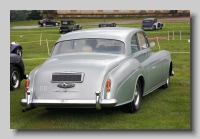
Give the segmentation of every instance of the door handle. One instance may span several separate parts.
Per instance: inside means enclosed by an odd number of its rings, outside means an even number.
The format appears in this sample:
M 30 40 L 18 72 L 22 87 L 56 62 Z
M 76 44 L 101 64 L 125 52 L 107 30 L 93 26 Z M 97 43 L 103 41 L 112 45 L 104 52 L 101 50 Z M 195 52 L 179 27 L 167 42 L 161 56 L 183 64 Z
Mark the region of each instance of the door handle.
M 154 66 L 150 68 L 152 68 L 153 69 L 157 67 L 155 66 Z

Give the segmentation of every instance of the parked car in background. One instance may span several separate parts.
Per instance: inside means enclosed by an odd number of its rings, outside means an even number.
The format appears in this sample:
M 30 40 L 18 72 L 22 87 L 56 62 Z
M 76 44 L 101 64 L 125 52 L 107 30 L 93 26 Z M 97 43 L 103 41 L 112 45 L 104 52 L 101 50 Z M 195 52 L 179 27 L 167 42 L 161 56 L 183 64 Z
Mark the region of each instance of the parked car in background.
M 82 28 L 83 27 L 75 22 L 76 21 L 70 20 L 61 20 L 61 25 L 59 29 L 59 32 L 62 33 L 66 33 L 71 32 L 77 30 L 81 30 Z
M 25 71 L 25 67 L 23 61 L 20 56 L 16 54 L 10 53 L 10 90 L 12 91 L 20 88 L 21 81 L 24 79 L 26 79 Z
M 163 23 L 162 22 L 158 22 L 157 19 L 158 18 L 146 18 L 142 21 L 142 25 L 141 29 L 146 30 L 153 30 L 162 29 L 163 25 Z
M 21 58 L 22 56 L 22 46 L 16 42 L 12 42 L 10 46 L 10 53 L 14 53 L 20 56 Z
M 103 22 L 105 23 L 101 23 L 100 22 L 99 27 L 117 27 L 117 24 L 115 23 L 107 23 Z
M 59 26 L 60 25 L 59 21 L 55 21 L 47 18 L 46 19 L 40 20 L 38 21 L 38 25 L 45 27 L 43 26 L 50 26 L 48 25 L 55 26 Z
M 152 92 L 159 87 L 168 88 L 170 84 L 170 76 L 174 76 L 171 54 L 165 50 L 161 50 L 157 52 L 152 52 L 151 48 L 156 44 L 152 42 L 149 43 L 146 35 L 143 30 L 135 28 L 125 28 L 121 27 L 113 28 L 105 28 L 100 28 L 86 29 L 69 33 L 64 35 L 57 40 L 51 54 L 50 58 L 48 59 L 42 64 L 31 71 L 27 79 L 25 89 L 25 97 L 21 101 L 21 105 L 27 107 L 22 111 L 26 111 L 37 107 L 56 108 L 66 108 L 71 107 L 80 108 L 78 107 L 86 108 L 90 107 L 98 110 L 104 107 L 114 107 L 121 106 L 126 111 L 130 113 L 136 113 L 140 108 L 142 97 Z

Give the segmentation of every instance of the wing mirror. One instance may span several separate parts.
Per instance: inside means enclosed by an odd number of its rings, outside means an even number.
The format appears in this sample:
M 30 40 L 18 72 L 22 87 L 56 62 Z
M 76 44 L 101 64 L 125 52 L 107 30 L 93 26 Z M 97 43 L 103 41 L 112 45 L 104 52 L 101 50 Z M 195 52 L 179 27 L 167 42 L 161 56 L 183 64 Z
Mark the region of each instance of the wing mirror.
M 156 43 L 152 42 L 150 43 L 150 47 L 154 47 L 156 45 L 154 44 Z

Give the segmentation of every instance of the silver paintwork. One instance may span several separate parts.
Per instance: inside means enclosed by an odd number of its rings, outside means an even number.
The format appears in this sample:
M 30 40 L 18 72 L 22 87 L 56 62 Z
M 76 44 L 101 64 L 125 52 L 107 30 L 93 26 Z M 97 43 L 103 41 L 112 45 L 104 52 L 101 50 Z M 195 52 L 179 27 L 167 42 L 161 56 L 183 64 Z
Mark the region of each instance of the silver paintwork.
M 152 52 L 150 48 L 155 44 L 151 43 L 151 47 L 150 46 L 132 54 L 130 40 L 132 35 L 138 32 L 143 32 L 143 30 L 134 28 L 122 28 L 120 27 L 112 28 L 106 27 L 108 28 L 101 28 L 80 30 L 68 33 L 58 39 L 57 43 L 67 40 L 81 39 L 86 38 L 98 38 L 118 40 L 125 44 L 125 54 L 111 54 L 87 52 L 83 53 L 70 53 L 57 55 L 53 55 L 41 65 L 31 71 L 28 77 L 30 80 L 29 90 L 25 94 L 25 98 L 21 100 L 21 105 L 25 106 L 44 107 L 92 107 L 100 110 L 103 107 L 113 107 L 126 104 L 132 101 L 137 94 L 136 86 L 137 80 L 142 80 L 142 95 L 145 96 L 166 83 L 169 73 L 170 66 L 172 61 L 170 53 L 166 50 L 162 50 L 158 52 Z M 84 73 L 83 81 L 78 83 L 72 82 L 76 85 L 74 87 L 65 89 L 57 87 L 60 82 L 51 82 L 51 77 L 52 73 L 70 73 L 68 72 L 77 73 Z M 109 77 L 111 80 L 111 90 L 107 93 L 105 89 L 106 82 Z M 171 71 L 171 76 L 173 75 L 173 71 Z

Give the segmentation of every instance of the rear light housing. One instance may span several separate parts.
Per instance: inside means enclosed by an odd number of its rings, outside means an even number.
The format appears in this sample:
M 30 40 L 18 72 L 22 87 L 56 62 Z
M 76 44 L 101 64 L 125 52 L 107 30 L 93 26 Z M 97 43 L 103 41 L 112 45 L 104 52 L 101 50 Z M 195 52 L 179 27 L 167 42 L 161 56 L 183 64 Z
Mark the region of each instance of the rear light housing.
M 24 90 L 27 91 L 28 91 L 30 82 L 31 81 L 27 78 L 25 83 L 25 87 Z
M 106 91 L 106 92 L 110 92 L 111 88 L 111 79 L 109 77 L 106 82 L 106 89 L 105 87 Z

